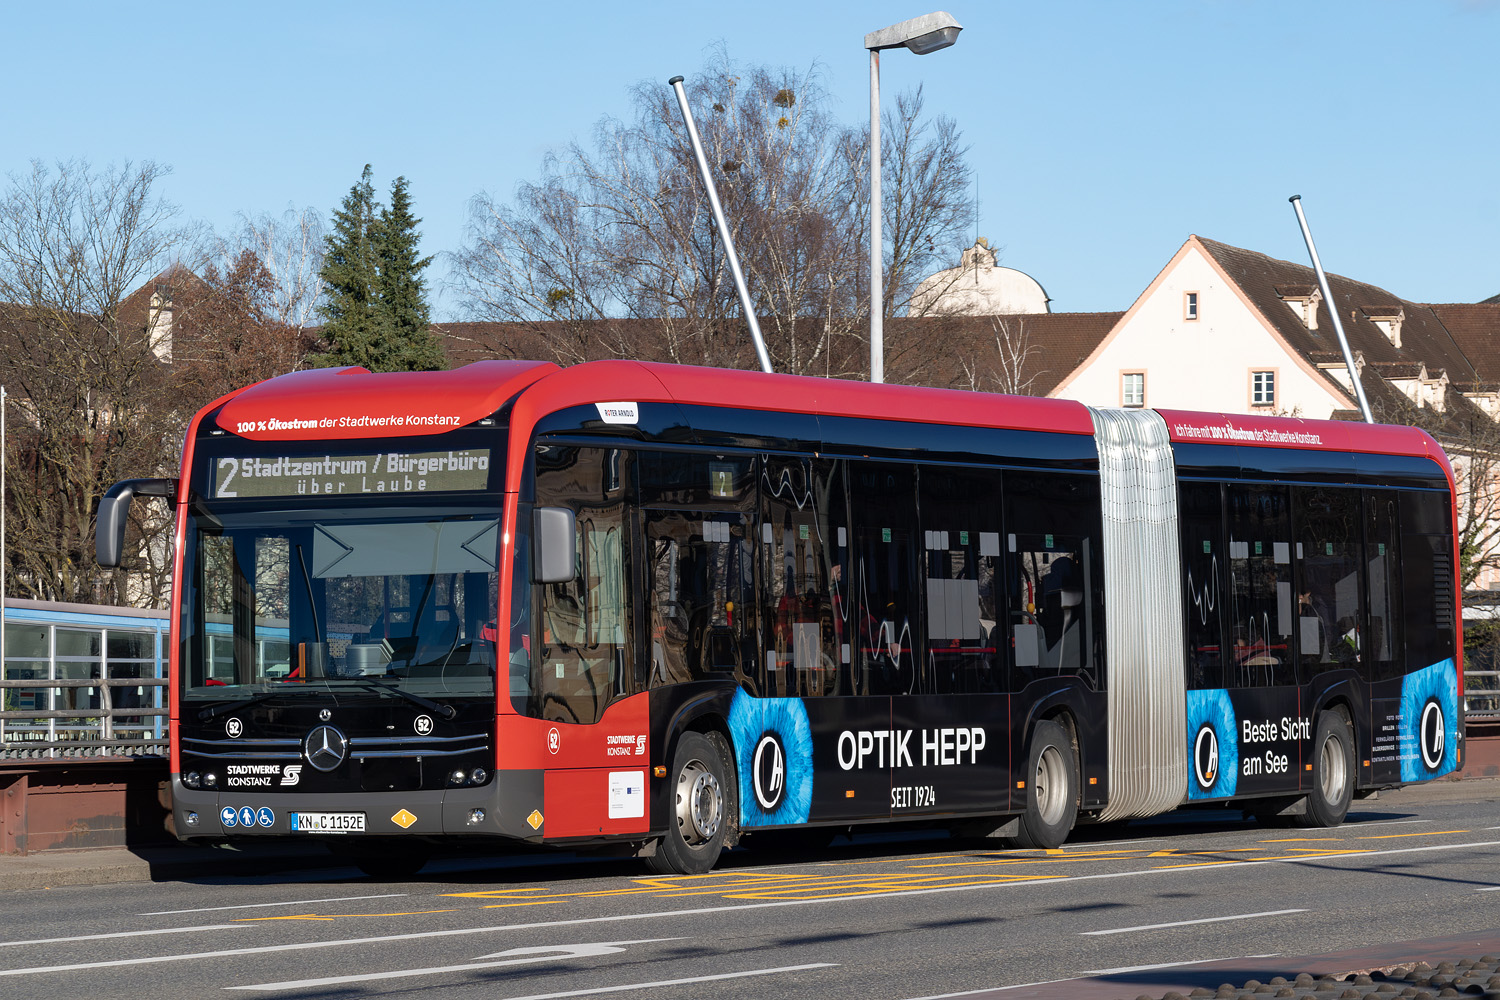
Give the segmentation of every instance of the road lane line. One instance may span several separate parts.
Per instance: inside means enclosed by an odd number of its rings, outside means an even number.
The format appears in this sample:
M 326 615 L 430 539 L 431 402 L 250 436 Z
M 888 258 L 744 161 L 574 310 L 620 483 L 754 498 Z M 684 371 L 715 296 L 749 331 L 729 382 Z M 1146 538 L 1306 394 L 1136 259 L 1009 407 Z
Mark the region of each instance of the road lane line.
M 1279 910 L 1178 921 L 1147 925 L 1141 925 L 1119 928 L 1079 932 L 1081 936 L 1101 936 L 1203 924 L 1232 921 L 1307 912 L 1308 908 L 1296 908 Z
M 614 955 L 622 953 L 631 945 L 683 940 L 678 937 L 625 941 L 520 947 L 479 957 L 469 962 L 443 966 L 357 974 L 225 987 L 229 990 L 283 991 L 469 971 Z
M 1483 892 L 1500 890 L 1500 885 L 1494 885 L 1481 888 L 1477 890 Z
M 406 893 L 366 895 L 350 897 L 342 897 L 261 903 L 162 911 L 155 911 L 137 914 L 143 916 L 168 915 L 267 907 L 304 905 L 314 903 L 354 901 L 373 899 L 405 897 Z
M 1391 839 L 1421 836 L 1435 836 L 1451 834 L 1469 833 L 1472 831 L 1466 830 L 1428 831 L 1390 835 L 1383 835 L 1356 837 L 1357 840 Z
M 117 932 L 61 937 L 0 942 L 0 947 L 9 947 L 40 944 L 63 943 L 120 938 L 233 929 L 247 926 L 242 924 L 223 924 Z
M 506 1000 L 561 1000 L 565 998 L 701 983 L 808 970 L 837 967 L 838 963 L 812 963 L 801 965 L 741 971 L 676 979 L 538 994 L 511 998 Z M 303 983 L 287 983 L 256 986 L 225 987 L 226 990 L 268 990 L 295 988 Z M 482 965 L 452 967 L 455 971 L 465 968 L 484 968 L 511 963 L 489 963 Z M 326 982 L 338 982 L 344 980 L 308 980 L 305 984 L 318 984 Z
M 315 950 L 337 947 L 552 928 L 591 925 L 640 920 L 660 921 L 671 918 L 708 916 L 740 911 L 925 895 L 1070 882 L 1163 875 L 1169 870 L 1153 868 L 1108 873 L 1013 880 L 1002 882 L 871 893 L 826 899 L 779 900 L 726 906 L 694 908 L 477 927 L 264 946 L 28 968 L 0 970 L 0 977 L 171 962 L 267 953 Z M 1341 861 L 1359 857 L 1383 857 L 1403 854 L 1498 847 L 1499 840 L 1357 852 L 1346 854 L 1232 862 L 1232 866 L 1247 867 L 1271 864 L 1297 864 L 1320 860 Z M 1199 865 L 1173 868 L 1171 874 L 1208 869 L 1223 872 L 1224 866 Z

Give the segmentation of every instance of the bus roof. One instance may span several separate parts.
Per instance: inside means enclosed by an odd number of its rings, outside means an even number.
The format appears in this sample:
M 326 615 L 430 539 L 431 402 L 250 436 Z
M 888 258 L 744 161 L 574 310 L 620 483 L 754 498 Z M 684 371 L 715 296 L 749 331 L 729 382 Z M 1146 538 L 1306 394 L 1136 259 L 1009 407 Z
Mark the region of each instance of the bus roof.
M 217 421 L 222 429 L 254 440 L 311 440 L 430 434 L 465 425 L 488 416 L 517 395 L 514 421 L 527 425 L 564 407 L 604 402 L 662 402 L 1061 433 L 1093 436 L 1094 429 L 1088 408 L 1078 401 L 765 373 L 741 370 L 609 359 L 563 368 L 546 361 L 483 361 L 445 372 L 372 373 L 362 368 L 313 369 L 282 376 L 248 387 L 225 403 Z M 1427 432 L 1411 427 L 1251 415 L 1159 410 L 1175 443 L 1199 443 L 1420 456 L 1448 465 L 1440 448 Z

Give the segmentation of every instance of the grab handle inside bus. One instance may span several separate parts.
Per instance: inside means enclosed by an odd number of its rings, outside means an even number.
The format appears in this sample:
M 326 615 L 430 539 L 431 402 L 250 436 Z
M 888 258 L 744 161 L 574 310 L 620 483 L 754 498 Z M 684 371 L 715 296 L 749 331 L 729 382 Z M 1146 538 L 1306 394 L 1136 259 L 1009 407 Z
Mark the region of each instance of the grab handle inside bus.
M 100 500 L 96 521 L 96 562 L 103 567 L 118 567 L 121 561 L 127 517 L 131 501 L 135 495 L 164 497 L 170 499 L 176 496 L 178 483 L 176 479 L 149 478 L 123 480 L 112 486 Z
M 576 517 L 572 509 L 564 507 L 536 507 L 533 511 L 532 556 L 532 582 L 541 584 L 570 582 L 576 575 Z

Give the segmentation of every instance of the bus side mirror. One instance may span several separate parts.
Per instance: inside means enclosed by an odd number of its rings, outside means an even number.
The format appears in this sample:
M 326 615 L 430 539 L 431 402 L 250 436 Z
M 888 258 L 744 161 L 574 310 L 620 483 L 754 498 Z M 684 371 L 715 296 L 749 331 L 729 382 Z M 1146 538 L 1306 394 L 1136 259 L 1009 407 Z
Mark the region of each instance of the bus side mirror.
M 541 584 L 570 582 L 576 575 L 576 519 L 573 510 L 563 507 L 537 507 L 533 509 L 532 554 L 532 581 Z
M 96 560 L 100 566 L 108 568 L 119 567 L 121 560 L 128 512 L 133 496 L 156 496 L 170 499 L 176 496 L 179 481 L 172 479 L 132 479 L 118 482 L 108 490 L 99 503 L 96 520 Z

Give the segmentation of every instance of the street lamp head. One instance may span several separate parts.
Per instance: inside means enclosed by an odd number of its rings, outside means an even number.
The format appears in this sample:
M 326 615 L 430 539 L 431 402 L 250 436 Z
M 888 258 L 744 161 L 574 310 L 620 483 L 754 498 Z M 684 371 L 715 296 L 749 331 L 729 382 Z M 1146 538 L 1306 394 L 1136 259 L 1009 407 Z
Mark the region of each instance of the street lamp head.
M 869 33 L 865 37 L 864 48 L 874 51 L 905 46 L 916 55 L 923 55 L 943 49 L 954 44 L 962 27 L 947 11 L 937 11 Z

